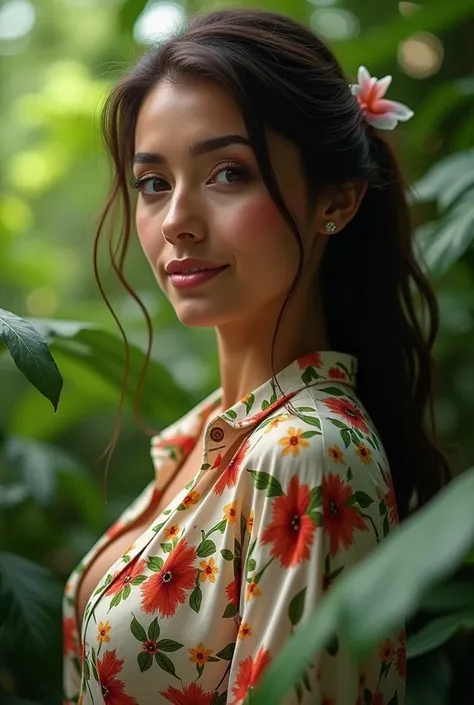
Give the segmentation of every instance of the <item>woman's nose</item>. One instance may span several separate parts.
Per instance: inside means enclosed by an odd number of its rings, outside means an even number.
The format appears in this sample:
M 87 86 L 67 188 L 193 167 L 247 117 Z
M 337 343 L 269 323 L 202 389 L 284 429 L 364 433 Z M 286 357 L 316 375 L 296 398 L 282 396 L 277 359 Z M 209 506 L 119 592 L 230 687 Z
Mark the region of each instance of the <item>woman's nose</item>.
M 205 230 L 202 216 L 199 205 L 190 195 L 183 192 L 178 193 L 176 192 L 171 199 L 165 216 L 162 222 L 161 231 L 163 236 L 168 242 L 173 243 L 185 236 L 192 236 L 193 239 L 203 239 Z

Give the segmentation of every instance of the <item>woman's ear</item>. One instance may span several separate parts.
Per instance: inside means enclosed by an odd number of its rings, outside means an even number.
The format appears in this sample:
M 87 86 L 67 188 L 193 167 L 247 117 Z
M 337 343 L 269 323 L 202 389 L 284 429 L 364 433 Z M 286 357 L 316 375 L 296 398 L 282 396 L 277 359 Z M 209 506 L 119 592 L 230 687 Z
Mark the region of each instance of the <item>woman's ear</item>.
M 340 186 L 328 190 L 320 198 L 316 209 L 315 218 L 315 232 L 327 234 L 337 232 L 341 230 L 350 222 L 357 212 L 367 189 L 367 181 L 363 180 L 356 180 L 347 182 Z

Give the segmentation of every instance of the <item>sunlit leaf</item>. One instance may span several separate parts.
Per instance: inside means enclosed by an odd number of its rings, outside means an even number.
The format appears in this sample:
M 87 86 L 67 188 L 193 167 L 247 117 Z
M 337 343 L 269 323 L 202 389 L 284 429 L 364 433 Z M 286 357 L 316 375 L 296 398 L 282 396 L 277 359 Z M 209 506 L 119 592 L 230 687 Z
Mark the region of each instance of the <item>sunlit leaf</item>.
M 437 648 L 446 642 L 462 628 L 474 628 L 474 606 L 469 610 L 465 610 L 438 617 L 432 620 L 423 628 L 408 639 L 407 644 L 407 658 L 414 658 L 424 654 Z
M 0 309 L 0 341 L 5 344 L 14 362 L 18 368 L 26 377 L 45 397 L 49 399 L 56 410 L 58 404 L 63 382 L 60 372 L 50 352 L 46 341 L 38 331 L 27 321 L 4 309 Z

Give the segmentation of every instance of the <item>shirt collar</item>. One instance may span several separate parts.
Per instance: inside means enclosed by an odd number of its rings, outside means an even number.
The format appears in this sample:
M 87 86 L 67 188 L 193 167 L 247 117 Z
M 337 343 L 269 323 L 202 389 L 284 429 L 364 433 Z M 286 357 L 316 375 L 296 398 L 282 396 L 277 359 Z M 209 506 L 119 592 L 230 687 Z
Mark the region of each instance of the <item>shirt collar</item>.
M 256 389 L 250 392 L 214 419 L 213 424 L 220 419 L 234 429 L 243 429 L 259 422 L 268 416 L 275 408 L 284 404 L 286 400 L 303 388 L 331 381 L 341 383 L 355 388 L 358 364 L 356 358 L 349 354 L 332 351 L 317 351 L 297 358 L 275 376 L 283 392 L 269 379 Z M 214 408 L 218 406 L 222 397 L 222 387 L 218 387 L 184 416 L 152 439 L 152 446 L 155 451 L 175 437 L 188 438 L 189 442 L 199 434 L 203 421 Z

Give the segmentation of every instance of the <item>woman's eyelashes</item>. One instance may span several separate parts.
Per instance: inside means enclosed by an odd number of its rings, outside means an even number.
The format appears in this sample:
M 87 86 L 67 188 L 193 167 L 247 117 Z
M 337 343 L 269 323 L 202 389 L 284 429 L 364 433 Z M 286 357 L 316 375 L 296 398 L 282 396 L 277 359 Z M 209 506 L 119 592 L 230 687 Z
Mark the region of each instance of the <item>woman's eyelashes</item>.
M 207 183 L 227 187 L 248 182 L 251 178 L 251 172 L 246 168 L 233 162 L 218 165 L 211 174 Z M 164 178 L 156 174 L 145 174 L 139 177 L 132 176 L 129 182 L 131 188 L 139 192 L 145 196 L 153 196 L 168 190 L 169 184 Z M 217 178 L 222 174 L 222 179 Z

